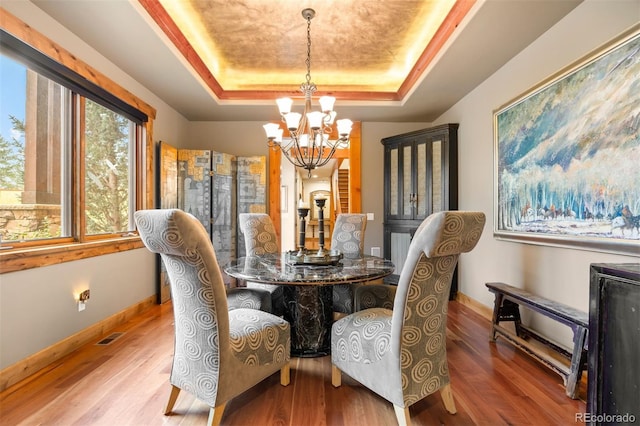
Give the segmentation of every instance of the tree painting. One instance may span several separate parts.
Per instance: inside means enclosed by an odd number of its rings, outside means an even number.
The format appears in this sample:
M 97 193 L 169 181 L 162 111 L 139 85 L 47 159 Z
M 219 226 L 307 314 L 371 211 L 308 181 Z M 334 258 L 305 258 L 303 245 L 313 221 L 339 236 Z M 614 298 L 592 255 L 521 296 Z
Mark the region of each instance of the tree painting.
M 570 239 L 593 238 L 617 239 L 632 242 L 640 239 L 640 33 L 630 38 L 589 62 L 496 113 L 494 122 L 497 148 L 497 182 L 496 231 L 563 236 Z

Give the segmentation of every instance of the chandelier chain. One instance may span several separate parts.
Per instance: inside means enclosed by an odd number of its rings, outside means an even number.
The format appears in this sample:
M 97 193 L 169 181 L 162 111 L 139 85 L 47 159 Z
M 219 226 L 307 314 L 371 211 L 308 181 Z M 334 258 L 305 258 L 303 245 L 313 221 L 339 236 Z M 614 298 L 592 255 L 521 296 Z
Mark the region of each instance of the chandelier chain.
M 311 76 L 310 72 L 311 66 L 311 21 L 312 17 L 310 16 L 308 17 L 307 18 L 307 49 L 306 68 L 307 66 L 306 81 L 308 85 L 309 85 L 311 81 Z

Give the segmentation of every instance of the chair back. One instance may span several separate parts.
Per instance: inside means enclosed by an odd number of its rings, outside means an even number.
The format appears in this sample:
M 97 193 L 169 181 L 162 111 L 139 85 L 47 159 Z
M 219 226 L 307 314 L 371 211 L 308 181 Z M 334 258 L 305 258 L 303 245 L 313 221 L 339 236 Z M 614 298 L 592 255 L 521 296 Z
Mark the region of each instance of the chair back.
M 479 240 L 485 223 L 485 215 L 481 212 L 445 211 L 432 214 L 424 220 L 415 233 L 399 278 L 392 316 L 391 347 L 400 359 L 404 398 L 407 406 L 420 399 L 434 390 L 426 392 L 431 384 L 437 389 L 449 381 L 446 357 L 446 329 L 448 300 L 453 275 L 460 253 L 467 252 L 474 248 Z M 416 371 L 431 372 L 423 375 L 416 375 Z
M 276 254 L 280 252 L 280 247 L 278 238 L 271 217 L 265 213 L 242 213 L 238 215 L 240 228 L 244 236 L 246 256 L 257 256 L 265 254 Z
M 136 212 L 134 218 L 143 243 L 150 251 L 161 254 L 169 276 L 175 320 L 175 338 L 174 368 L 172 369 L 170 381 L 178 387 L 188 389 L 199 399 L 211 406 L 215 406 L 219 368 L 222 363 L 221 359 L 229 349 L 229 320 L 225 287 L 212 244 L 204 227 L 195 217 L 181 210 L 175 209 L 143 210 Z M 208 386 L 195 386 L 201 383 L 205 374 L 211 382 Z M 178 372 L 175 366 L 180 365 Z
M 331 250 L 340 250 L 346 257 L 362 256 L 364 251 L 364 241 L 367 218 L 366 214 L 343 214 L 337 216 L 332 234 L 331 245 Z

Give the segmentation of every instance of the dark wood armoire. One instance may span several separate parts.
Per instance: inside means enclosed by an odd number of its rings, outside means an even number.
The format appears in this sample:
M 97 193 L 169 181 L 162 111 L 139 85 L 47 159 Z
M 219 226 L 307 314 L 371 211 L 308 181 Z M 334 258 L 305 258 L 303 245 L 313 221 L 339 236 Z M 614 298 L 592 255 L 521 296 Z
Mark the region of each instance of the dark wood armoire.
M 435 212 L 447 210 L 457 210 L 458 201 L 457 182 L 457 138 L 458 124 L 446 124 L 381 139 L 384 149 L 384 257 L 394 262 L 397 271 L 385 280 L 392 284 L 397 283 L 411 240 L 417 228 L 426 217 Z M 454 298 L 457 292 L 457 276 L 454 275 L 450 298 Z

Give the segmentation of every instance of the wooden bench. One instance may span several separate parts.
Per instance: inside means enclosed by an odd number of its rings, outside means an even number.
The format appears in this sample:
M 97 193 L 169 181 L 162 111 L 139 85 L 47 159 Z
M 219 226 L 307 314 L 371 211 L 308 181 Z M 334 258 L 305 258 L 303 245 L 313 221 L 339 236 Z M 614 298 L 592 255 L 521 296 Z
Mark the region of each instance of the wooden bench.
M 489 290 L 495 294 L 495 300 L 492 323 L 491 341 L 495 341 L 498 334 L 516 346 L 532 356 L 562 376 L 565 386 L 567 395 L 573 399 L 577 399 L 578 386 L 587 362 L 587 352 L 588 314 L 563 304 L 541 297 L 532 294 L 524 290 L 502 283 L 485 283 Z M 519 306 L 523 306 L 560 322 L 570 327 L 573 332 L 573 349 L 572 353 L 552 342 L 536 332 L 522 325 Z M 570 361 L 568 365 L 544 350 L 538 345 L 531 345 L 529 338 L 533 338 L 554 350 Z M 514 322 L 515 334 L 499 324 L 506 321 Z

